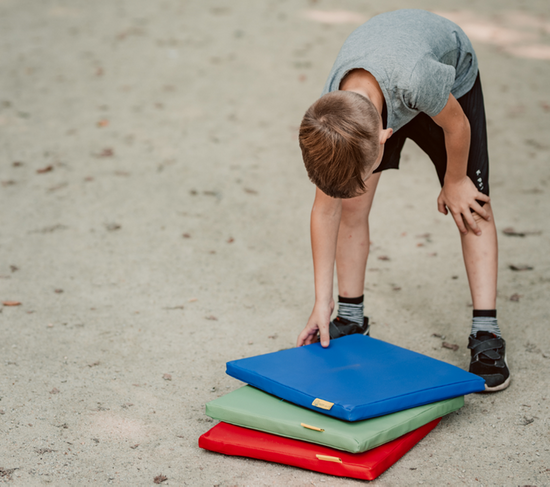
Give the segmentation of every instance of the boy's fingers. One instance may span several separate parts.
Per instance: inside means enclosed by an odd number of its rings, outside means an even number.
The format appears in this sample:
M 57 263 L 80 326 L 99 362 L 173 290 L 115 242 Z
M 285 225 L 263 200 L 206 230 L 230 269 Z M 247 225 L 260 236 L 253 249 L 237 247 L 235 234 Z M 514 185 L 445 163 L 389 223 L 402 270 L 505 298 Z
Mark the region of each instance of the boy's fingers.
M 330 338 L 329 334 L 328 327 L 321 327 L 320 330 L 320 339 L 322 347 L 324 348 L 328 347 L 330 342 Z
M 476 214 L 477 214 L 484 219 L 488 221 L 490 221 L 490 216 L 488 212 L 480 205 L 476 202 L 472 205 L 472 210 L 474 210 Z
M 303 330 L 298 336 L 296 346 L 299 347 L 304 346 L 302 345 L 308 344 L 307 341 L 309 337 L 310 339 L 310 335 L 307 330 Z
M 467 233 L 467 229 L 465 225 L 461 214 L 456 214 L 452 213 L 452 215 L 459 230 L 462 234 L 466 234 Z
M 446 206 L 443 201 L 438 199 L 437 203 L 438 205 L 438 211 L 441 213 L 446 215 L 447 214 L 447 210 Z
M 477 235 L 481 235 L 481 231 L 478 226 L 477 223 L 473 217 L 472 213 L 468 209 L 468 212 L 464 214 L 464 216 L 463 217 L 468 227 Z
M 484 194 L 485 193 L 478 192 L 478 194 L 476 197 L 476 199 L 482 201 L 486 203 L 488 203 L 490 202 L 490 198 L 489 196 Z

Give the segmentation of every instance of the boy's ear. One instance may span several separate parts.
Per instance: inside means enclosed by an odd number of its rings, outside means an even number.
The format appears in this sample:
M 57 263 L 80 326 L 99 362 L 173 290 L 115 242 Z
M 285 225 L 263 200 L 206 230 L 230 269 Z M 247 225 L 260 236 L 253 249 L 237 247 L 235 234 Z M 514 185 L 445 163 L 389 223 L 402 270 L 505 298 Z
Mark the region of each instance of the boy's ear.
M 392 128 L 389 128 L 381 130 L 380 135 L 380 144 L 382 145 L 391 137 L 393 133 L 393 129 Z

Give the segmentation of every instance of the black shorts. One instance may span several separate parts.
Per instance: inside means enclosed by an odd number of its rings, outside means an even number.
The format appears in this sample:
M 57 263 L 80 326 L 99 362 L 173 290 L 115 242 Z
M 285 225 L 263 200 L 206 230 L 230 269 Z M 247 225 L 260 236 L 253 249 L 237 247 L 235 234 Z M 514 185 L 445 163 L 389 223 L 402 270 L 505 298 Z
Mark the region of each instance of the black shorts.
M 435 167 L 441 185 L 443 185 L 447 163 L 447 159 L 443 129 L 436 124 L 428 115 L 421 113 L 396 132 L 386 141 L 383 157 L 380 166 L 373 172 L 380 172 L 387 169 L 398 169 L 401 151 L 407 138 L 412 140 L 429 156 Z M 467 171 L 467 175 L 474 183 L 480 192 L 489 195 L 489 166 L 487 144 L 486 120 L 480 79 L 478 75 L 472 89 L 458 100 L 470 124 L 471 135 Z M 385 105 L 382 115 L 384 127 L 386 126 L 387 115 Z

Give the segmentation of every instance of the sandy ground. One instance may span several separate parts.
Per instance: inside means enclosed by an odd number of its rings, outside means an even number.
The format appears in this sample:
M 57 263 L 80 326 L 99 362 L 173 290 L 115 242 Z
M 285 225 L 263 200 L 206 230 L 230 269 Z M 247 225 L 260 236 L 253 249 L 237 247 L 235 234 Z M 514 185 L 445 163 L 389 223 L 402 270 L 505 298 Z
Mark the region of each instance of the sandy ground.
M 205 452 L 197 447 L 197 438 L 214 424 L 204 414 L 205 403 L 241 385 L 224 374 L 225 361 L 292 347 L 314 304 L 308 223 L 314 189 L 303 170 L 296 133 L 303 112 L 317 98 L 341 43 L 359 23 L 380 12 L 412 5 L 404 0 L 342 1 L 292 1 L 0 0 L 0 149 L 0 301 L 21 301 L 19 306 L 0 306 L 0 482 L 15 486 L 153 485 L 157 475 L 168 477 L 161 485 L 218 486 L 353 486 L 361 483 L 284 466 Z M 489 121 L 492 196 L 500 238 L 499 318 L 507 341 L 513 382 L 505 393 L 468 396 L 464 409 L 444 419 L 437 429 L 371 485 L 379 486 L 440 485 L 497 486 L 550 485 L 549 273 L 550 109 L 550 19 L 546 1 L 417 1 L 413 6 L 443 12 L 467 27 L 479 56 Z M 436 212 L 438 184 L 428 159 L 409 144 L 400 170 L 383 175 L 372 216 L 373 249 L 365 292 L 373 336 L 467 368 L 471 305 L 455 223 Z M 442 347 L 442 340 L 459 346 L 457 351 Z M 530 266 L 530 270 L 514 271 L 509 266 Z M 510 227 L 524 236 L 503 234 Z

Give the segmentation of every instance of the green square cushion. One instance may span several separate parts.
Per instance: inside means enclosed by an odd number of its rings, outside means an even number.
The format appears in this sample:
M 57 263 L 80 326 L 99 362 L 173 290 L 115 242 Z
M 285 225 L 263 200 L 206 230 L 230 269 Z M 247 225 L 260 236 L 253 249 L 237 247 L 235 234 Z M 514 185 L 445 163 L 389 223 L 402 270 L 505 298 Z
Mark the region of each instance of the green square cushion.
M 208 403 L 206 407 L 206 414 L 215 419 L 228 423 L 277 435 L 327 446 L 354 453 L 364 452 L 397 438 L 434 420 L 459 409 L 464 405 L 464 397 L 462 396 L 404 410 L 387 415 L 360 421 L 350 422 L 342 420 L 298 406 L 249 386 L 245 386 Z

